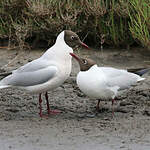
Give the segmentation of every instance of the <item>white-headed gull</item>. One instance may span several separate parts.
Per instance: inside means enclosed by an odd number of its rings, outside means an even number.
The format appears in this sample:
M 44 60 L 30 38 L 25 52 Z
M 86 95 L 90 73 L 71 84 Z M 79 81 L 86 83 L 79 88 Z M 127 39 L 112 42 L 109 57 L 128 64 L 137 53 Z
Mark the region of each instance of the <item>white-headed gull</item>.
M 74 57 L 78 62 L 80 66 L 80 71 L 78 74 L 76 79 L 77 83 L 78 86 L 83 93 L 88 96 L 95 99 L 98 99 L 98 102 L 96 107 L 98 111 L 99 109 L 99 104 L 101 99 L 105 100 L 107 99 L 111 99 L 112 101 L 112 106 L 114 102 L 114 100 L 118 92 L 118 90 L 121 90 L 129 88 L 132 85 L 136 83 L 145 79 L 139 76 L 142 75 L 148 71 L 150 70 L 150 69 L 134 70 L 130 70 L 135 73 L 128 72 L 127 70 L 118 69 L 110 67 L 98 67 L 94 60 L 81 58 L 76 55 L 72 53 L 69 54 Z
M 71 72 L 72 64 L 72 58 L 69 53 L 73 53 L 73 48 L 80 45 L 86 48 L 88 48 L 88 46 L 82 42 L 81 41 L 76 33 L 73 32 L 68 30 L 63 30 L 58 36 L 54 45 L 50 48 L 39 58 L 28 63 L 21 67 L 16 70 L 12 71 L 12 73 L 0 81 L 0 89 L 5 88 L 11 87 L 15 87 L 20 88 L 26 90 L 31 93 L 39 93 L 39 102 L 40 110 L 39 114 L 42 118 L 42 107 L 41 103 L 42 103 L 41 93 L 45 92 L 45 96 L 47 103 L 47 108 L 48 114 L 55 111 L 50 110 L 47 91 L 50 90 L 54 89 L 60 86 L 69 76 Z

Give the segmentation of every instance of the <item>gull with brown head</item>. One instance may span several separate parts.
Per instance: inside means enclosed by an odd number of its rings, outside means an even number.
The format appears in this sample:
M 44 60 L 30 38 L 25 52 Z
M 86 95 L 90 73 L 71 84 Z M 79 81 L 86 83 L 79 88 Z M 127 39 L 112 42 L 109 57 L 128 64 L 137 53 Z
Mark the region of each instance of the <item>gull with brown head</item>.
M 78 62 L 80 67 L 80 71 L 77 75 L 76 81 L 78 86 L 83 93 L 93 99 L 98 99 L 98 102 L 96 107 L 98 111 L 99 110 L 99 106 L 100 100 L 112 100 L 112 106 L 113 106 L 115 98 L 117 95 L 119 90 L 121 90 L 129 88 L 136 83 L 140 81 L 142 81 L 146 78 L 142 78 L 141 75 L 142 75 L 150 70 L 150 68 L 146 69 L 136 70 L 136 72 L 134 68 L 134 71 L 130 72 L 126 70 L 113 68 L 111 67 L 98 67 L 98 66 L 95 61 L 91 59 L 81 58 L 76 55 L 72 53 L 70 53 L 71 56 L 75 58 Z M 113 114 L 115 113 L 112 110 Z
M 57 37 L 55 44 L 50 48 L 39 58 L 28 63 L 21 67 L 16 70 L 13 70 L 10 74 L 0 81 L 0 89 L 5 88 L 11 87 L 15 87 L 20 88 L 29 92 L 30 93 L 38 93 L 39 95 L 39 102 L 40 110 L 39 114 L 41 117 L 43 116 L 42 111 L 42 99 L 41 94 L 45 92 L 45 96 L 47 103 L 47 108 L 48 114 L 52 113 L 56 113 L 50 109 L 48 99 L 48 95 L 47 91 L 52 90 L 60 86 L 69 76 L 71 72 L 72 64 L 72 58 L 69 53 L 73 53 L 73 48 L 76 46 L 81 46 L 87 48 L 88 48 L 88 46 L 82 42 L 79 38 L 77 34 L 69 30 L 63 30 Z

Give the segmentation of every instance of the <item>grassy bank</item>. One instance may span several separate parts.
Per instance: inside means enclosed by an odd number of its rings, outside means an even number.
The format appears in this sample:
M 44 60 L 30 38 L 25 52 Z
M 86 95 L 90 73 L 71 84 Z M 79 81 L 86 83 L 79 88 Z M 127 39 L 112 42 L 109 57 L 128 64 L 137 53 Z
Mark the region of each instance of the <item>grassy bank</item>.
M 50 45 L 55 41 L 53 41 L 58 33 L 65 29 L 70 29 L 78 33 L 83 40 L 84 36 L 86 41 L 90 45 L 100 47 L 102 43 L 107 46 L 115 47 L 124 46 L 122 47 L 133 45 L 135 44 L 149 48 L 150 46 L 150 0 L 84 0 L 65 0 L 63 1 L 49 0 L 2 0 L 0 2 L 0 37 L 1 41 L 7 41 L 12 44 L 19 45 L 21 48 L 29 46 L 35 47 L 39 42 L 39 41 L 43 41 L 46 46 Z

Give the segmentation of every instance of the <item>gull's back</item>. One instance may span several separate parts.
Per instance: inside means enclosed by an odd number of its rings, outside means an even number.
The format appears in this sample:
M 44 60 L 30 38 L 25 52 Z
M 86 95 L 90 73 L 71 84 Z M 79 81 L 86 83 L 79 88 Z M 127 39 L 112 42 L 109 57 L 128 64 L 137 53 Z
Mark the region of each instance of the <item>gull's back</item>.
M 119 89 L 122 90 L 128 88 L 132 85 L 133 85 L 139 81 L 141 81 L 145 79 L 145 78 L 140 77 L 140 76 L 133 73 L 128 72 L 125 70 L 112 68 L 110 67 L 99 67 L 99 69 L 103 72 L 105 76 L 107 81 L 107 85 L 111 87 L 113 86 L 117 86 L 121 88 Z

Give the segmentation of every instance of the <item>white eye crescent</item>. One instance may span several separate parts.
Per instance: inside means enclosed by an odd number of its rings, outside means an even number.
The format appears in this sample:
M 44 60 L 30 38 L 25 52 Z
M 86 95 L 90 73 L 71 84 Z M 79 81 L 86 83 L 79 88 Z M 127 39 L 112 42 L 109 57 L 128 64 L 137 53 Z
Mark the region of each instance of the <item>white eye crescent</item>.
M 86 59 L 84 59 L 83 62 L 85 64 L 87 64 L 88 63 Z
M 71 36 L 71 39 L 74 40 L 75 36 Z

